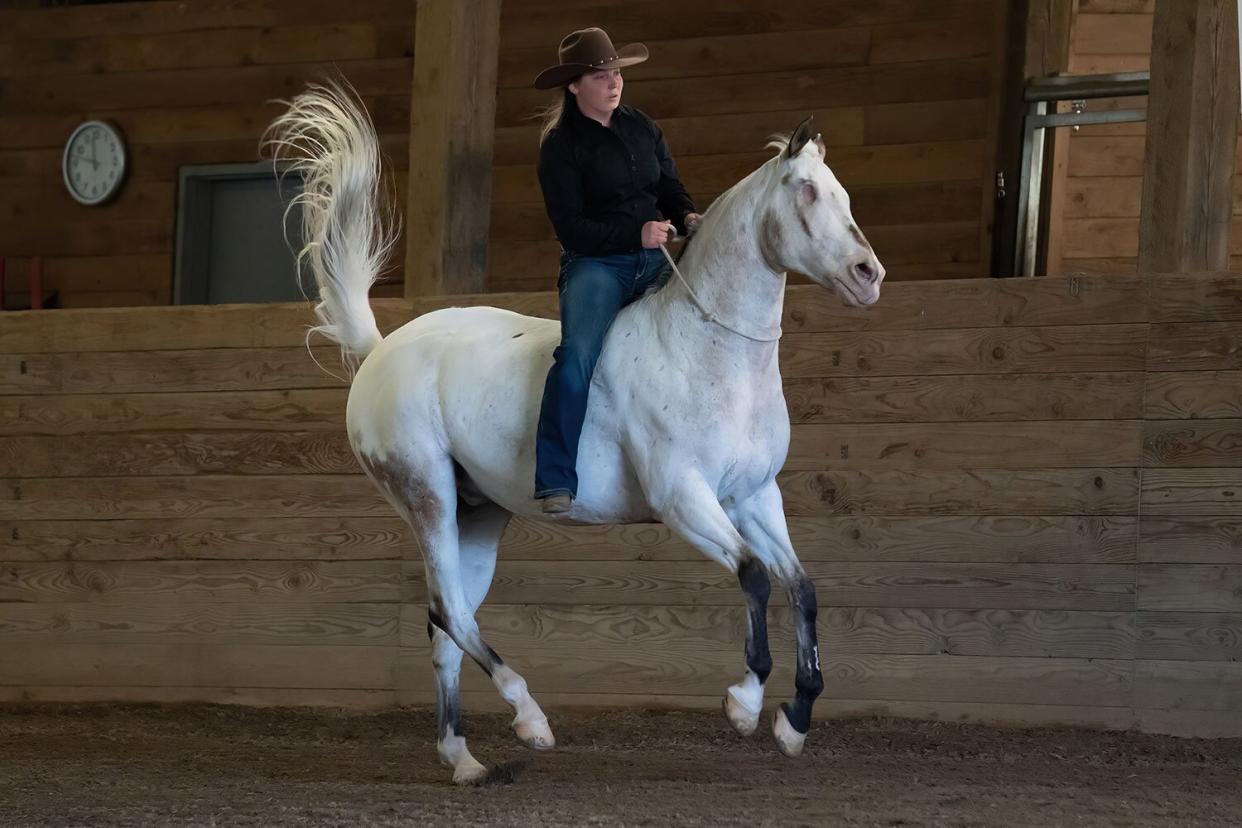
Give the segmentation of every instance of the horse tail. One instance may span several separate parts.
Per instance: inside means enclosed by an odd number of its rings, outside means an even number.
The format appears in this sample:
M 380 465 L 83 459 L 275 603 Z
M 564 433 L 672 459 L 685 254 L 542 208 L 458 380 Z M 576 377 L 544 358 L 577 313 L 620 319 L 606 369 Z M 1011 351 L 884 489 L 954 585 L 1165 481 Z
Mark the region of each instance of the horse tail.
M 351 374 L 382 340 L 368 296 L 398 238 L 397 217 L 380 175 L 380 148 L 372 123 L 356 93 L 346 82 L 327 81 L 313 85 L 287 103 L 287 110 L 273 121 L 264 134 L 262 146 L 271 147 L 275 165 L 286 161 L 278 174 L 299 173 L 303 180 L 303 190 L 287 208 L 302 207 L 303 246 L 296 256 L 299 278 L 308 266 L 317 286 L 319 302 L 313 309 L 320 323 L 309 331 L 318 332 L 340 345 L 343 364 Z

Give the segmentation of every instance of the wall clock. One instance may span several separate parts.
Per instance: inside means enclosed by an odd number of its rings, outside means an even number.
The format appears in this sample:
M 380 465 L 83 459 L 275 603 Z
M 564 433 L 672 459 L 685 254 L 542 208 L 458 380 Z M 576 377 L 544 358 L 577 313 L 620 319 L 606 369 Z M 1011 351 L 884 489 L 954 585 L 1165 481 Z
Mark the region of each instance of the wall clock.
M 112 198 L 120 188 L 126 171 L 127 157 L 124 140 L 116 128 L 102 121 L 93 120 L 84 122 L 73 131 L 66 143 L 62 161 L 62 168 L 65 185 L 74 199 L 83 204 L 90 205 L 102 204 Z

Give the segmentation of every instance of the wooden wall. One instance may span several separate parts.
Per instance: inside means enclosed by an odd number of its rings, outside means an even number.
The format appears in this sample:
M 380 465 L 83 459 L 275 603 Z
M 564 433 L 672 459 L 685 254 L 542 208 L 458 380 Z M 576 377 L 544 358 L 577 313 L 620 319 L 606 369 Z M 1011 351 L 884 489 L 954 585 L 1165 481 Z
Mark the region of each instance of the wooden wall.
M 554 0 L 506 0 L 501 42 L 489 284 L 496 290 L 545 290 L 554 284 L 557 246 L 543 208 L 534 166 L 539 126 L 528 115 L 556 96 L 528 88 L 531 80 L 550 60 L 561 34 L 586 25 L 602 25 L 619 44 L 637 39 L 649 45 L 651 60 L 626 70 L 625 101 L 640 107 L 661 122 L 687 186 L 700 208 L 771 156 L 763 147 L 772 132 L 791 132 L 806 115 L 813 113 L 829 147 L 827 160 L 850 193 L 855 213 L 893 280 L 986 275 L 990 250 L 991 177 L 994 154 L 994 96 L 999 93 L 999 48 L 1005 4 L 975 0 L 789 1 L 774 4 L 756 0 L 697 4 L 672 14 L 664 2 L 607 0 L 577 3 L 578 9 Z
M 1127 727 L 1190 734 L 1242 734 L 1242 276 L 948 281 L 890 285 L 875 310 L 851 312 L 818 288 L 795 287 L 788 296 L 781 356 L 794 430 L 789 461 L 781 476 L 793 537 L 819 589 L 826 692 L 818 711 Z M 11 313 L 0 333 L 0 700 L 194 700 L 377 707 L 432 699 L 420 562 L 399 521 L 359 474 L 343 434 L 344 387 L 315 367 L 301 346 L 308 308 L 279 305 Z M 574 704 L 715 706 L 743 670 L 744 604 L 732 578 L 656 526 L 563 529 L 522 521 L 511 527 L 481 624 L 490 641 L 551 707 Z M 773 702 L 790 696 L 792 651 L 781 600 L 775 600 Z M 555 296 L 530 293 L 450 298 L 551 315 Z M 478 670 L 467 667 L 467 707 L 496 707 L 497 700 Z M 385 331 L 409 315 L 396 300 L 378 304 Z
M 627 99 L 663 122 L 687 184 L 702 205 L 765 160 L 764 138 L 814 112 L 830 147 L 829 161 L 854 196 L 855 210 L 894 280 L 985 275 L 988 246 L 996 64 L 1003 5 L 986 0 L 800 0 L 773 5 L 757 0 L 704 4 L 674 14 L 655 0 L 505 0 L 502 26 L 491 261 L 495 290 L 545 290 L 553 283 L 556 248 L 535 181 L 536 127 L 529 117 L 548 97 L 528 88 L 537 71 L 555 59 L 556 42 L 572 27 L 605 25 L 617 41 L 646 40 L 653 56 L 647 64 L 627 70 Z M 31 254 L 46 257 L 45 285 L 59 291 L 63 306 L 167 305 L 170 297 L 177 169 L 186 164 L 254 162 L 259 134 L 279 109 L 269 99 L 291 96 L 326 71 L 338 68 L 358 87 L 374 116 L 404 204 L 415 0 L 271 0 L 161 1 L 0 11 L 0 255 L 10 257 L 10 277 L 23 287 Z M 59 169 L 64 142 L 76 123 L 99 116 L 119 124 L 132 148 L 131 178 L 116 203 L 101 208 L 78 207 L 63 190 Z M 378 295 L 401 295 L 400 256 L 391 280 Z
M 1057 194 L 1052 195 L 1061 213 L 1050 231 L 1049 274 L 1074 272 L 1133 273 L 1136 264 L 1145 149 L 1145 123 L 1137 123 L 1085 126 L 1076 134 L 1069 134 L 1066 165 Z M 1084 74 L 1149 71 L 1154 0 L 1081 0 L 1071 38 L 1070 73 Z M 1088 111 L 1106 108 L 1146 108 L 1146 97 L 1088 102 Z M 1235 218 L 1231 244 L 1232 267 L 1242 267 L 1242 222 Z M 1238 165 L 1235 181 L 1234 216 L 1242 215 L 1242 164 Z
M 10 272 L 24 288 L 29 255 L 45 256 L 45 287 L 58 290 L 64 307 L 168 304 L 171 295 L 178 168 L 184 165 L 257 162 L 259 135 L 281 108 L 269 100 L 294 95 L 308 82 L 338 67 L 363 93 L 394 156 L 405 154 L 413 36 L 413 0 L 271 0 L 267 2 L 174 2 L 170 0 L 0 12 L 0 254 L 10 257 Z M 77 123 L 96 116 L 114 122 L 127 138 L 132 158 L 127 182 L 117 201 L 103 207 L 82 207 L 67 195 L 59 172 L 64 143 Z

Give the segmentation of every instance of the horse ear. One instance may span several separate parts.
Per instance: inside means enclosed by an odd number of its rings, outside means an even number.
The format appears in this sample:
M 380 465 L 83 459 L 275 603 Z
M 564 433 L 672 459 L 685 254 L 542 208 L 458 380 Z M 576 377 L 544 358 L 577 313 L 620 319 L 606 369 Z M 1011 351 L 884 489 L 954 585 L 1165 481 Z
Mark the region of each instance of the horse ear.
M 800 153 L 807 143 L 815 134 L 813 122 L 813 116 L 810 116 L 799 125 L 790 139 L 786 153 L 788 158 L 796 157 Z
M 814 140 L 822 161 L 826 156 L 826 146 L 821 134 L 820 133 L 816 133 Z

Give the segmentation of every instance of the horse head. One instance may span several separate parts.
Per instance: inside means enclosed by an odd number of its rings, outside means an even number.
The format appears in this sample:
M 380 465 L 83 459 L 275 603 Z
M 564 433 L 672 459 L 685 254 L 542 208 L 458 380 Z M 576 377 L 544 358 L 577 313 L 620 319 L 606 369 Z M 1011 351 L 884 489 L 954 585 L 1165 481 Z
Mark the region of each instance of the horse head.
M 872 305 L 877 301 L 885 271 L 851 214 L 849 195 L 825 162 L 825 146 L 820 135 L 814 132 L 811 118 L 806 118 L 787 141 L 775 141 L 768 146 L 779 150 L 779 155 L 768 163 L 775 166 L 759 203 L 758 221 L 760 250 L 767 264 L 775 271 L 795 271 L 803 273 L 817 283 L 834 290 L 846 304 L 858 307 Z

